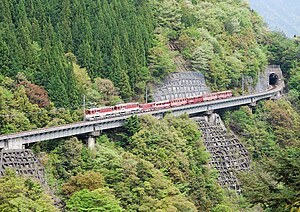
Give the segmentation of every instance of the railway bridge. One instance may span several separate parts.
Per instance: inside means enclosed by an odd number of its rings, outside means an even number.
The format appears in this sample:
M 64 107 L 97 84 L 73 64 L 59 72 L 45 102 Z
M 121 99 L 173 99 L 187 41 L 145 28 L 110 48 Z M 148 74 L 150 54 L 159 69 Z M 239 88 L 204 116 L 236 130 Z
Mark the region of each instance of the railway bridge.
M 198 104 L 187 105 L 154 111 L 138 113 L 138 116 L 146 114 L 152 115 L 159 118 L 163 117 L 165 113 L 171 112 L 176 116 L 186 113 L 193 117 L 194 121 L 198 124 L 199 129 L 202 133 L 202 137 L 207 151 L 213 156 L 209 164 L 219 172 L 218 182 L 222 187 L 226 186 L 240 193 L 240 183 L 234 172 L 244 171 L 249 169 L 251 160 L 248 153 L 241 142 L 233 135 L 228 133 L 217 114 L 213 114 L 213 111 L 223 109 L 244 105 L 255 105 L 260 100 L 276 98 L 280 97 L 284 87 L 283 77 L 279 66 L 268 66 L 266 72 L 260 74 L 255 88 L 251 87 L 247 87 L 253 94 L 244 95 L 230 98 L 198 103 Z M 131 115 L 125 115 L 117 117 L 91 121 L 80 122 L 53 127 L 45 128 L 5 135 L 0 135 L 0 177 L 4 175 L 4 172 L 7 167 L 15 167 L 17 174 L 23 174 L 30 175 L 40 180 L 41 184 L 45 184 L 44 170 L 41 164 L 30 149 L 24 149 L 29 144 L 46 140 L 50 140 L 72 136 L 83 135 L 88 136 L 88 147 L 92 149 L 95 144 L 95 137 L 100 135 L 101 131 L 114 128 L 121 127 Z M 178 72 L 171 76 L 162 86 L 158 88 L 154 96 L 156 101 L 178 98 L 184 98 L 201 95 L 208 92 L 203 76 L 198 73 L 188 72 Z M 187 68 L 186 63 L 181 59 L 181 68 Z M 209 114 L 209 117 L 198 117 L 202 113 Z
M 121 127 L 131 115 L 122 116 L 92 121 L 86 121 L 63 125 L 54 127 L 44 128 L 28 131 L 11 134 L 3 135 L 0 136 L 0 150 L 23 149 L 29 144 L 42 141 L 55 139 L 79 135 L 88 135 L 88 147 L 92 149 L 95 144 L 95 136 L 99 135 L 101 131 L 114 128 Z M 155 116 L 159 118 L 163 117 L 165 113 L 171 112 L 176 116 L 186 113 L 189 115 L 194 115 L 204 113 L 210 113 L 215 110 L 223 109 L 245 105 L 255 105 L 257 101 L 265 99 L 277 98 L 281 95 L 284 86 L 283 81 L 280 82 L 281 79 L 277 79 L 275 75 L 269 76 L 273 84 L 277 84 L 272 89 L 262 92 L 246 95 L 234 97 L 226 99 L 222 99 L 190 105 L 186 105 L 177 107 L 148 112 L 138 113 L 138 116 L 147 114 Z

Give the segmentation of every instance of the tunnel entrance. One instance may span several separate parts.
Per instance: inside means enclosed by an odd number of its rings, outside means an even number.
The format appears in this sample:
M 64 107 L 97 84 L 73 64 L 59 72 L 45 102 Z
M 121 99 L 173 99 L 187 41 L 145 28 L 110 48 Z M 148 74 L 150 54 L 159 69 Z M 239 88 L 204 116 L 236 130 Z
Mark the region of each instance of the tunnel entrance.
M 269 85 L 277 85 L 278 83 L 278 75 L 274 74 L 276 73 L 271 73 L 269 76 Z

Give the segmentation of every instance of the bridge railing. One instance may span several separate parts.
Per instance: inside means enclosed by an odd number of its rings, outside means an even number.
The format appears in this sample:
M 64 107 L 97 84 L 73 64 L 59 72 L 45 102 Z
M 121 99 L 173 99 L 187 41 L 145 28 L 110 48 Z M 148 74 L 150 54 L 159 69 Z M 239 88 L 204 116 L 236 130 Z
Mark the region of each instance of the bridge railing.
M 23 144 L 45 140 L 54 139 L 56 134 L 58 138 L 72 136 L 74 135 L 92 132 L 96 130 L 101 130 L 113 128 L 121 126 L 131 115 L 126 115 L 112 118 L 96 120 L 94 121 L 78 122 L 59 126 L 44 128 L 4 135 L 0 135 L 0 149 L 4 146 L 3 142 L 13 141 L 18 142 L 25 143 Z M 136 115 L 142 115 L 146 114 L 153 115 L 161 117 L 165 112 L 172 111 L 175 115 L 179 115 L 185 113 L 191 114 L 196 113 L 212 110 L 235 106 L 253 103 L 261 99 L 269 98 L 275 95 L 284 88 L 281 86 L 277 86 L 271 90 L 264 92 L 234 97 L 226 99 L 220 99 L 218 100 L 189 105 L 185 105 L 178 107 L 147 112 L 139 113 Z M 45 134 L 52 134 L 51 136 Z M 67 133 L 64 131 L 70 131 Z

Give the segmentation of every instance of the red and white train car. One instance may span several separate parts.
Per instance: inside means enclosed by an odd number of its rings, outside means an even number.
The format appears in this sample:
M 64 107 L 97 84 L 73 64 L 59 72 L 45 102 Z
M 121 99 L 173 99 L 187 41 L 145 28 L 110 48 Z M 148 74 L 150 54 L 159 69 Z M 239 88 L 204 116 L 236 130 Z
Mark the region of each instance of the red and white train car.
M 128 114 L 132 114 L 140 112 L 141 109 L 138 102 L 134 102 L 136 103 L 130 103 L 120 104 L 113 106 L 97 108 L 94 108 L 86 110 L 85 117 L 86 120 L 93 120 L 106 118 L 118 116 Z
M 187 99 L 187 103 L 190 104 L 196 104 L 202 102 L 203 102 L 203 96 L 194 96 L 196 97 L 191 97 Z
M 227 98 L 232 97 L 232 93 L 230 90 L 228 91 L 217 92 L 218 98 L 219 99 L 223 99 Z
M 172 107 L 176 107 L 184 105 L 192 104 L 196 104 L 205 101 L 209 101 L 228 98 L 232 96 L 232 91 L 223 91 L 221 92 L 217 92 L 200 96 L 191 97 L 187 98 L 181 98 L 170 100 L 140 104 L 138 102 L 130 103 L 120 104 L 113 106 L 104 107 L 98 108 L 93 108 L 86 110 L 85 116 L 86 120 L 93 120 L 119 116 L 127 114 L 131 114 L 150 111 L 155 110 L 166 109 Z
M 232 96 L 232 92 L 230 91 L 224 91 L 220 92 L 217 92 L 209 94 L 207 94 L 203 95 L 203 101 L 210 101 L 220 99 L 228 98 Z
M 114 112 L 114 107 L 116 106 L 108 106 L 110 107 L 93 108 L 86 110 L 85 115 L 85 119 L 87 120 L 91 120 L 100 119 L 111 116 Z
M 167 100 L 165 101 L 154 102 L 153 105 L 153 109 L 156 110 L 169 108 L 171 107 L 170 102 L 169 100 Z
M 146 112 L 149 111 L 154 110 L 154 104 L 156 103 L 152 102 L 150 103 L 140 104 L 140 108 L 142 112 Z
M 135 113 L 140 111 L 139 103 L 137 102 L 133 103 L 131 103 L 119 104 L 115 106 L 114 111 L 124 113 L 124 114 L 129 113 Z
M 179 99 L 174 99 L 170 101 L 170 105 L 171 107 L 175 107 L 184 105 L 188 104 L 188 98 L 177 98 Z

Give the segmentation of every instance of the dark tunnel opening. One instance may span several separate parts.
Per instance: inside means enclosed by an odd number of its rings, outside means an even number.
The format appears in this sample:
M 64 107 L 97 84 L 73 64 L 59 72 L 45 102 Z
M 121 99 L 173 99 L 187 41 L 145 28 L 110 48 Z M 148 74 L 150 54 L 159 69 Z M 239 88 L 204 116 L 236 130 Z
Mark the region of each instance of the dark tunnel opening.
M 274 74 L 276 73 L 271 73 L 273 74 L 270 74 L 269 79 L 269 85 L 277 85 L 278 83 L 278 75 Z

